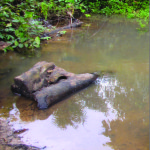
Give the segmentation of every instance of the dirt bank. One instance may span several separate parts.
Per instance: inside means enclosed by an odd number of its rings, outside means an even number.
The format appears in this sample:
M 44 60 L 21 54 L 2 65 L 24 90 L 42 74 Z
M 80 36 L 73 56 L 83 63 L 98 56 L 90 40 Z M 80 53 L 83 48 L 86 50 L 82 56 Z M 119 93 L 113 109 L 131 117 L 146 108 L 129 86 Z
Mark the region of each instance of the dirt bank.
M 9 124 L 9 121 L 8 121 L 4 119 L 0 118 L 0 150 L 17 150 L 15 149 L 24 150 L 40 150 L 41 148 L 36 147 L 29 145 L 27 145 L 21 141 L 21 136 L 20 138 L 19 133 L 21 133 L 26 130 L 19 130 L 17 131 L 13 130 Z M 43 147 L 42 149 L 44 149 Z

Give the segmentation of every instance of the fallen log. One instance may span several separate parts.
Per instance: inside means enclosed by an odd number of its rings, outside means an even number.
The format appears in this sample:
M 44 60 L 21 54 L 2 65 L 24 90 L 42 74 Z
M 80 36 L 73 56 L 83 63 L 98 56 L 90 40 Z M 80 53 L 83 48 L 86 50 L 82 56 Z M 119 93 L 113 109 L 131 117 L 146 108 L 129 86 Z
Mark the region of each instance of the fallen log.
M 33 93 L 38 90 L 39 90 L 43 87 L 48 86 L 47 75 L 48 77 L 47 70 L 53 70 L 55 67 L 54 63 L 48 63 L 44 61 L 43 61 L 41 62 L 40 62 L 34 65 L 33 68 L 30 69 L 26 72 L 22 74 L 21 75 L 14 78 L 14 83 L 11 87 L 12 91 L 15 93 L 21 94 L 22 95 L 28 98 L 33 98 Z
M 34 93 L 34 98 L 38 103 L 38 108 L 42 109 L 47 107 L 52 104 L 55 103 L 61 99 L 62 99 L 74 92 L 75 92 L 81 89 L 86 87 L 96 79 L 96 75 L 87 73 L 87 74 L 74 75 L 66 79 L 62 80 L 56 84 L 52 85 L 51 86 L 42 88 L 41 90 Z
M 15 93 L 21 94 L 23 96 L 33 99 L 39 104 L 37 105 L 39 109 L 44 109 L 53 104 L 59 101 L 73 93 L 77 91 L 86 87 L 94 81 L 95 81 L 98 76 L 98 75 L 93 73 L 93 74 L 88 73 L 82 74 L 76 74 L 68 72 L 65 70 L 59 67 L 55 66 L 55 64 L 51 62 L 47 62 L 43 61 L 36 64 L 29 70 L 21 75 L 14 78 L 14 83 L 11 87 L 12 91 Z
M 79 22 L 75 22 L 66 26 L 58 28 L 49 32 L 45 32 L 41 37 L 45 37 L 50 36 L 59 32 L 60 31 L 64 30 L 65 29 L 75 28 L 79 27 L 84 23 L 80 21 Z

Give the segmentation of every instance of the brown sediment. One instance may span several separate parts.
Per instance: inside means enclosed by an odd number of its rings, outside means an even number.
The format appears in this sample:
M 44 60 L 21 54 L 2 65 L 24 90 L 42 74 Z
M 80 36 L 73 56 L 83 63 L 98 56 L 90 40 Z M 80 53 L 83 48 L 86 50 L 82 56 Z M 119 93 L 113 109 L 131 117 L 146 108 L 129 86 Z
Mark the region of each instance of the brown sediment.
M 1 41 L 0 42 L 0 51 L 1 51 L 5 48 L 11 45 L 12 44 L 7 42 Z
M 12 150 L 12 147 L 8 146 L 8 144 L 23 144 L 19 136 L 14 134 L 12 128 L 11 130 L 11 126 L 10 126 L 8 121 L 5 119 L 0 119 L 0 149 L 3 150 Z
M 9 121 L 5 120 L 7 119 L 2 119 L 1 117 L 0 122 L 0 150 L 17 150 L 15 149 L 24 150 L 40 150 L 45 148 L 46 147 L 40 148 L 35 146 L 29 145 L 26 144 L 21 141 L 21 137 L 18 135 L 21 133 L 27 131 L 27 129 L 13 130 L 11 127 L 11 125 L 9 125 Z

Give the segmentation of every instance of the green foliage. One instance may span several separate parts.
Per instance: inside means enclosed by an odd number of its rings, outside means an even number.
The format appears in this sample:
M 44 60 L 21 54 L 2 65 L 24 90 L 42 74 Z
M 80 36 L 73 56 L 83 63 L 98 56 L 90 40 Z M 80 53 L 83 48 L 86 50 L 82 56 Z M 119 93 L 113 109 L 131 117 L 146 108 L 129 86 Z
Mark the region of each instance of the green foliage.
M 91 17 L 91 15 L 89 14 L 85 14 L 86 17 Z
M 79 9 L 80 5 L 78 0 L 26 0 L 3 0 L 0 4 L 0 23 L 1 21 L 0 28 L 0 41 L 4 41 L 12 44 L 8 48 L 3 50 L 12 50 L 18 48 L 30 48 L 39 47 L 40 45 L 40 36 L 46 29 L 41 25 L 39 21 L 32 21 L 40 17 L 45 17 L 45 21 L 51 14 L 54 14 L 58 16 L 65 15 L 67 11 L 71 11 L 72 15 L 74 14 L 74 9 Z M 51 37 L 45 37 L 41 39 L 48 39 Z M 82 11 L 84 11 L 84 8 L 82 8 Z
M 117 0 L 108 0 L 107 2 L 107 6 L 102 9 L 101 9 L 100 13 L 105 14 L 108 16 L 114 14 L 120 14 L 125 15 L 129 18 L 138 18 L 137 21 L 137 23 L 138 21 L 141 28 L 147 27 L 145 26 L 148 24 L 149 18 L 149 4 L 148 0 L 140 0 L 136 1 L 132 0 L 123 0 L 125 1 Z
M 51 39 L 51 37 L 43 37 L 40 39 L 47 40 Z
M 32 21 L 37 18 L 38 18 L 38 15 L 36 14 L 34 9 L 38 8 L 36 7 L 38 6 L 36 1 L 34 0 L 31 1 L 27 0 L 25 2 L 23 1 L 18 1 L 17 5 L 15 0 L 3 0 L 1 4 L 0 5 L 0 22 L 1 20 L 0 29 L 0 41 L 4 41 L 12 44 L 4 50 L 12 50 L 15 48 L 30 48 L 39 47 L 40 45 L 40 37 L 41 33 L 43 33 L 45 29 L 41 24 L 39 21 Z
M 64 31 L 60 31 L 57 33 L 64 34 L 68 31 L 62 30 Z
M 79 9 L 79 5 L 80 5 L 78 0 L 26 0 L 3 0 L 0 4 L 0 23 L 1 21 L 0 28 L 0 41 L 3 41 L 11 43 L 11 46 L 7 47 L 8 48 L 3 50 L 12 50 L 18 48 L 30 48 L 39 47 L 40 45 L 40 36 L 46 29 L 41 25 L 39 21 L 32 21 L 40 17 L 45 17 L 45 21 L 51 14 L 54 14 L 58 16 L 65 15 L 67 11 L 71 11 L 72 15 L 74 14 L 74 9 Z M 48 39 L 51 37 L 45 37 L 41 39 Z M 84 9 L 83 7 L 82 10 Z
M 107 15 L 116 14 L 121 14 L 125 15 L 129 18 L 138 18 L 137 20 L 139 24 L 142 29 L 148 24 L 149 18 L 149 1 L 147 0 L 105 0 L 107 1 L 99 0 L 91 0 L 93 1 L 87 0 L 16 0 L 2 0 L 0 4 L 0 41 L 4 41 L 12 44 L 3 51 L 12 50 L 18 48 L 35 48 L 40 46 L 40 40 L 41 34 L 47 29 L 41 25 L 40 21 L 33 21 L 38 18 L 43 17 L 46 19 L 54 15 L 59 17 L 67 15 L 68 12 L 74 15 L 75 9 L 85 14 L 86 17 L 90 17 L 90 13 L 99 13 Z M 48 39 L 51 37 L 44 37 L 43 39 Z
M 49 10 L 50 4 L 48 4 L 45 2 L 41 2 L 41 14 L 42 12 L 45 18 L 46 21 L 47 19 L 48 12 Z

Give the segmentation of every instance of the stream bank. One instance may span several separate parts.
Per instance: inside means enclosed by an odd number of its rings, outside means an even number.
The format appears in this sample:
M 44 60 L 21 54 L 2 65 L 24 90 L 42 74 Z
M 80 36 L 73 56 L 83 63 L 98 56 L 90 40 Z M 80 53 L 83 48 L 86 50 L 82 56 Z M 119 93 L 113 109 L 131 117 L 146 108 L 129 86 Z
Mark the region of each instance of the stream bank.
M 25 132 L 25 128 L 24 130 L 20 130 L 16 131 L 17 130 L 12 130 L 11 125 L 9 125 L 9 121 L 5 119 L 2 119 L 1 117 L 0 122 L 0 149 L 3 150 L 17 150 L 15 149 L 24 150 L 40 150 L 45 148 L 40 148 L 33 146 L 24 144 L 21 140 L 21 137 L 19 135 L 20 133 Z

